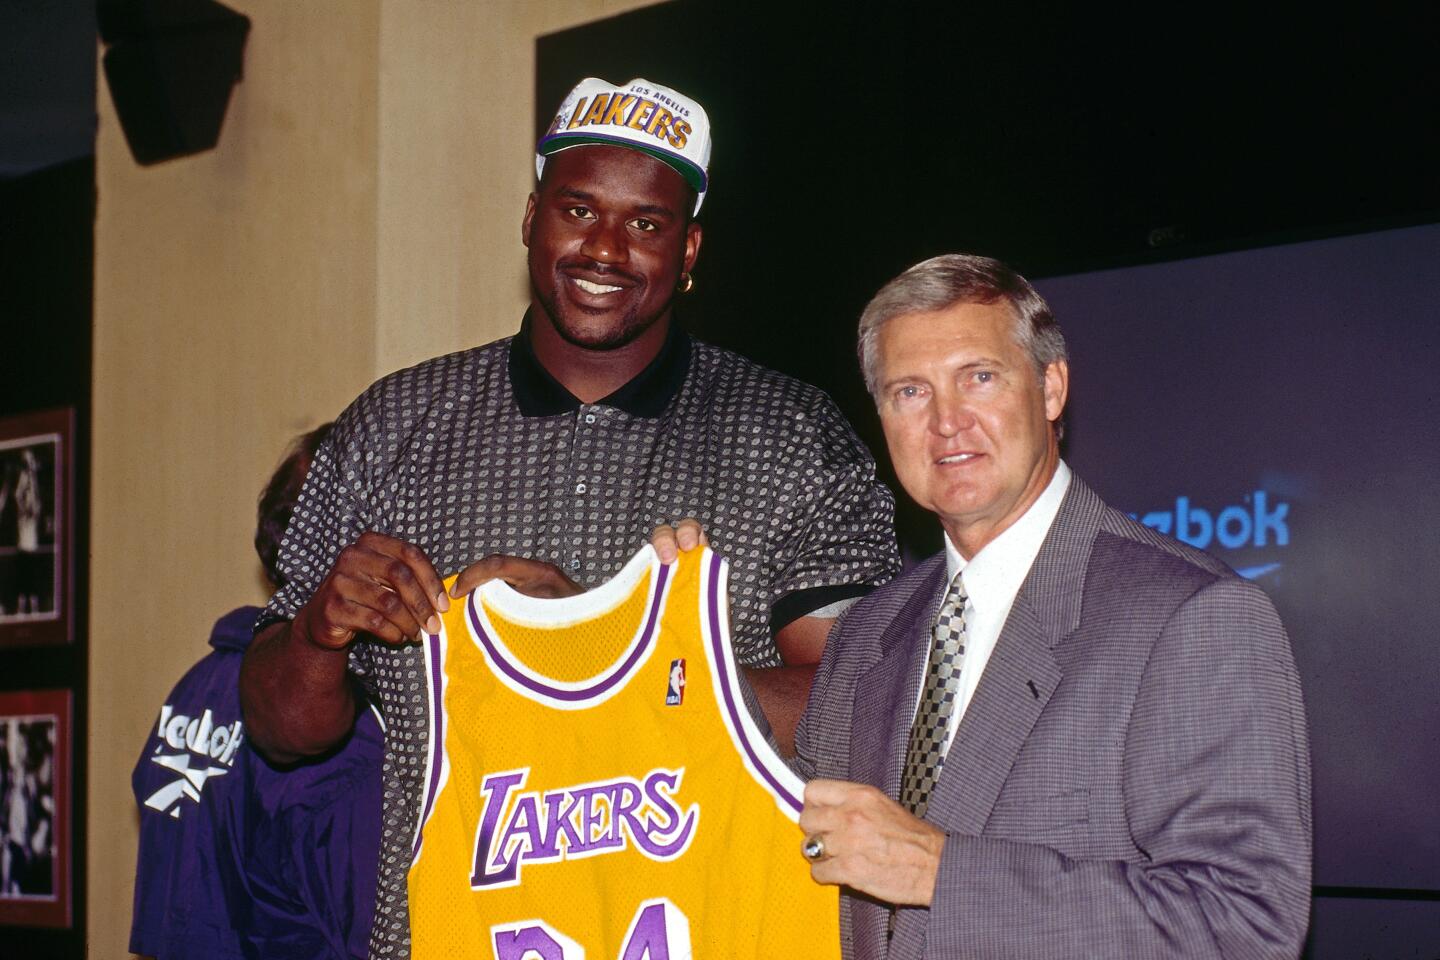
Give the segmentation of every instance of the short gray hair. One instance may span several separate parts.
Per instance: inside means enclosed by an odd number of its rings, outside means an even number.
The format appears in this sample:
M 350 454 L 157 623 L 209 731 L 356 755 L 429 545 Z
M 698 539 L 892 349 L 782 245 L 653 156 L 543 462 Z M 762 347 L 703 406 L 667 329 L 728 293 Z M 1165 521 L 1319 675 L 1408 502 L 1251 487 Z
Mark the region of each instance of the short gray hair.
M 1064 337 L 1047 303 L 1024 277 L 1000 261 L 976 255 L 953 254 L 934 257 L 913 266 L 885 285 L 872 299 L 863 311 L 858 330 L 858 353 L 867 391 L 879 403 L 878 336 L 882 327 L 892 319 L 906 314 L 938 312 L 962 303 L 990 304 L 1003 300 L 1009 304 L 1016 318 L 1014 332 L 1017 343 L 1027 352 L 1040 378 L 1051 363 L 1068 360 Z

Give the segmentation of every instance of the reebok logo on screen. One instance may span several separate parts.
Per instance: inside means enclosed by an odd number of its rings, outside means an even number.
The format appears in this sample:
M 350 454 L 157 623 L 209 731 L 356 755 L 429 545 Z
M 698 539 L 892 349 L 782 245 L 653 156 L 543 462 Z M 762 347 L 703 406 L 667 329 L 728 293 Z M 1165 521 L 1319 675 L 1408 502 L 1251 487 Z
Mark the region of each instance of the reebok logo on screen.
M 176 779 L 157 790 L 144 800 L 145 806 L 177 819 L 181 818 L 186 798 L 198 805 L 204 785 L 210 778 L 227 774 L 233 765 L 236 752 L 243 741 L 242 722 L 237 720 L 230 724 L 215 724 L 211 709 L 206 708 L 199 718 L 175 713 L 171 704 L 162 707 L 155 735 L 155 746 L 150 761 L 177 775 Z
M 1246 548 L 1287 547 L 1290 540 L 1288 525 L 1289 502 L 1273 501 L 1266 491 L 1258 490 L 1243 497 L 1242 502 L 1213 509 L 1196 505 L 1186 496 L 1177 496 L 1173 509 L 1131 515 L 1145 525 L 1200 549 L 1208 549 L 1215 546 L 1231 550 Z M 1272 563 L 1237 568 L 1237 573 L 1252 580 L 1277 570 L 1282 564 Z

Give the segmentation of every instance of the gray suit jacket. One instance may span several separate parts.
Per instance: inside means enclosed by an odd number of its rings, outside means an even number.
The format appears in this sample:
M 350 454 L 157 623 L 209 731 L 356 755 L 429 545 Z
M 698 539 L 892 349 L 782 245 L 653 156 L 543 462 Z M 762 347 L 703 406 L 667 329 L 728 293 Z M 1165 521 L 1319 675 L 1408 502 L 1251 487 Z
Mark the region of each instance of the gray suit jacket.
M 948 833 L 931 907 L 901 909 L 887 942 L 888 906 L 848 893 L 842 902 L 842 937 L 852 958 L 1242 958 L 1298 957 L 1307 927 L 1311 863 L 1310 769 L 1303 705 L 1289 642 L 1268 597 L 1213 558 L 1155 533 L 1108 507 L 1076 477 L 1020 591 L 948 754 L 925 817 Z M 942 553 L 851 607 L 832 631 L 797 737 L 799 773 L 870 783 L 895 799 L 929 639 L 946 577 Z

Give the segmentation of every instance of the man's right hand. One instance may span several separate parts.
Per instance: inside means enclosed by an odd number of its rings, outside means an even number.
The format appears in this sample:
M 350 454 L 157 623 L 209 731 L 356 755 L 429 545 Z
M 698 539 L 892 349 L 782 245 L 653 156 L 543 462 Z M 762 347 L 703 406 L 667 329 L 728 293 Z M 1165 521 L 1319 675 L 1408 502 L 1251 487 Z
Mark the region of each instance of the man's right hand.
M 368 531 L 340 553 L 327 576 L 290 623 L 277 623 L 258 634 L 246 654 L 240 685 L 246 725 L 252 743 L 274 762 L 289 763 L 327 750 L 346 736 L 353 725 L 357 702 L 347 670 L 347 649 L 361 631 L 389 644 L 400 644 L 419 636 L 422 626 L 438 633 L 440 617 L 450 604 L 441 580 L 421 548 L 388 536 Z
M 252 742 L 274 762 L 288 762 L 325 751 L 349 733 L 357 703 L 347 672 L 347 649 L 362 632 L 392 646 L 418 639 L 422 632 L 438 633 L 452 599 L 427 555 L 416 545 L 369 531 L 339 553 L 330 572 L 290 623 L 276 623 L 259 634 L 247 653 L 241 679 L 242 702 Z M 580 594 L 581 588 L 557 567 L 546 562 L 493 554 L 462 570 L 452 590 L 457 599 L 487 580 L 502 579 L 522 593 L 545 598 Z
M 367 531 L 354 543 L 342 550 L 327 577 L 297 614 L 293 627 L 314 645 L 331 650 L 344 649 L 362 631 L 394 646 L 415 638 L 422 632 L 438 633 L 441 616 L 451 603 L 441 580 L 427 556 L 418 546 L 381 534 Z

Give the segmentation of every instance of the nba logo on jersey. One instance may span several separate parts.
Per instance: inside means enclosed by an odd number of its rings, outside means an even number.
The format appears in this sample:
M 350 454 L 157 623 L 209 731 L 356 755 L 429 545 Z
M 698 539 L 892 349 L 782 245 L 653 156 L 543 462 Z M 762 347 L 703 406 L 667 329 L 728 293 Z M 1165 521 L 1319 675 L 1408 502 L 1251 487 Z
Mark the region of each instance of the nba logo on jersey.
M 685 659 L 681 658 L 671 660 L 668 676 L 668 681 L 665 702 L 666 706 L 679 706 L 683 704 L 686 681 L 685 674 Z

